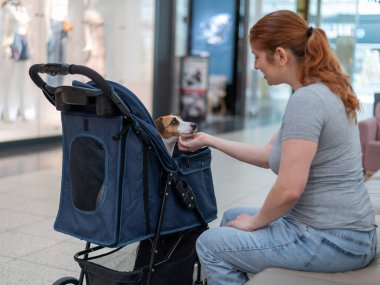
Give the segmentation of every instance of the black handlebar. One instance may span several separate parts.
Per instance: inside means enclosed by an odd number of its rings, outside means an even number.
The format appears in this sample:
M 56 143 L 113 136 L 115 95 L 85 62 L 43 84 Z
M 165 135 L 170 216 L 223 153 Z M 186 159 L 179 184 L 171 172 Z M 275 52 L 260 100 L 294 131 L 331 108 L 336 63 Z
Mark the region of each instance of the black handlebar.
M 61 75 L 76 74 L 83 75 L 89 78 L 95 83 L 97 87 L 101 89 L 105 96 L 111 99 L 112 101 L 118 108 L 122 114 L 128 117 L 130 116 L 130 110 L 104 78 L 97 72 L 85 66 L 78 65 L 60 64 L 35 64 L 30 67 L 29 72 L 30 77 L 35 84 L 41 89 L 49 101 L 54 105 L 55 105 L 54 95 L 51 91 L 53 88 L 48 85 L 39 75 L 39 73 L 45 73 L 53 76 L 57 75 Z

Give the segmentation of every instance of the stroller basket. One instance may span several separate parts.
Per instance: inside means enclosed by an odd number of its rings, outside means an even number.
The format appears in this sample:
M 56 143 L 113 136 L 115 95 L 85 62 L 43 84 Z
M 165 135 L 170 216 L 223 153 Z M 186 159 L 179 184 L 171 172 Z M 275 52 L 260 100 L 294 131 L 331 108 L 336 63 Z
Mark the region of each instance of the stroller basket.
M 174 272 L 187 275 L 186 280 L 192 280 L 192 274 L 196 257 L 195 248 L 195 241 L 201 232 L 207 228 L 207 223 L 216 219 L 217 209 L 211 173 L 211 152 L 209 148 L 204 148 L 192 153 L 182 152 L 176 149 L 172 158 L 168 153 L 150 115 L 141 102 L 131 91 L 117 83 L 106 80 L 96 72 L 84 66 L 61 64 L 38 64 L 32 66 L 29 71 L 31 79 L 42 91 L 47 99 L 61 112 L 63 156 L 60 203 L 54 226 L 55 230 L 87 241 L 86 251 L 78 253 L 75 258 L 83 270 L 78 284 L 82 284 L 84 274 L 88 285 L 107 284 L 151 284 L 171 284 L 160 281 L 171 280 Z M 127 272 L 121 272 L 107 268 L 92 261 L 89 254 L 104 247 L 116 248 L 125 246 L 140 241 L 139 249 L 134 270 Z M 51 87 L 42 80 L 39 73 L 54 75 L 80 74 L 89 77 L 92 81 L 85 83 L 74 80 L 72 86 Z M 91 243 L 99 246 L 89 249 Z M 179 268 L 177 264 L 182 264 L 185 268 Z M 180 284 L 192 284 L 184 281 Z
M 101 265 L 102 259 L 106 259 L 108 255 L 112 254 L 119 249 L 95 256 L 88 257 L 88 255 L 103 249 L 103 247 L 99 246 L 86 250 L 77 253 L 74 258 L 78 262 L 84 273 L 87 284 L 96 285 L 119 285 L 146 284 L 149 273 L 150 275 L 150 284 L 168 284 L 166 280 L 175 280 L 175 284 L 188 285 L 192 285 L 194 271 L 193 269 L 196 261 L 195 242 L 200 233 L 204 231 L 203 227 L 190 229 L 179 233 L 160 236 L 160 244 L 156 249 L 157 253 L 156 262 L 154 266 L 155 270 L 150 273 L 149 258 L 153 242 L 150 238 L 141 242 L 138 248 L 133 270 L 129 271 L 120 271 Z

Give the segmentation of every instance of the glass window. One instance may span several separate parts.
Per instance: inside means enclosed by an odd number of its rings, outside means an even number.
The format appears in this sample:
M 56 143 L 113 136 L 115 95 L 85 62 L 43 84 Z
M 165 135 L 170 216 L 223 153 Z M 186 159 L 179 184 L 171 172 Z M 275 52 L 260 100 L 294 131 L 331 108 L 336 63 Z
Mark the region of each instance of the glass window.
M 380 93 L 380 36 L 379 32 L 380 20 L 380 3 L 376 1 L 360 0 L 358 2 L 358 17 L 356 35 L 356 42 L 354 54 L 353 83 L 354 88 L 361 102 L 362 106 L 361 118 L 366 118 L 373 116 L 374 93 Z
M 291 90 L 289 86 L 283 84 L 276 86 L 268 86 L 268 85 L 261 72 L 254 69 L 254 59 L 249 47 L 248 50 L 247 78 L 246 99 L 246 115 L 254 117 L 258 116 L 263 123 L 268 122 L 280 121 L 288 99 L 291 94 Z M 297 1 L 293 0 L 281 1 L 269 0 L 271 1 L 252 0 L 248 3 L 250 8 L 249 15 L 249 20 L 248 24 L 249 28 L 263 16 L 271 12 L 284 9 L 289 10 L 296 11 L 297 7 Z
M 310 3 L 310 21 L 312 25 L 319 26 L 325 30 L 331 44 L 342 64 L 342 67 L 351 78 L 352 85 L 361 103 L 362 110 L 358 115 L 358 119 L 361 120 L 373 116 L 373 110 L 374 94 L 380 92 L 380 36 L 378 32 L 378 28 L 380 24 L 380 5 L 377 1 L 361 0 L 337 0 L 333 1 L 321 0 L 312 0 Z
M 28 69 L 32 64 L 43 63 L 64 63 L 85 65 L 93 69 L 110 80 L 120 83 L 134 92 L 141 100 L 148 110 L 152 110 L 152 96 L 154 33 L 154 22 L 155 0 L 110 0 L 106 1 L 96 0 L 4 0 L 0 8 L 0 62 L 2 67 L 0 71 L 0 142 L 59 135 L 61 135 L 60 114 L 44 97 L 41 91 L 33 84 L 28 75 Z M 90 79 L 79 76 L 52 77 L 40 76 L 51 86 L 70 84 L 73 79 L 87 81 Z

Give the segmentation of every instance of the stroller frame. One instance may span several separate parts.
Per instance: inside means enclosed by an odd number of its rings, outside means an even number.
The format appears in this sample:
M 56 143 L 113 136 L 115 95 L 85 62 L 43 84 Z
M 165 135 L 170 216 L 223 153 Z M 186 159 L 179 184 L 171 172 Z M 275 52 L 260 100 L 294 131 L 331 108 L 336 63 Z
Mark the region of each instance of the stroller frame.
M 126 125 L 123 131 L 134 124 L 130 109 L 128 107 L 103 77 L 93 70 L 87 67 L 78 65 L 58 64 L 36 64 L 30 67 L 29 74 L 34 83 L 40 88 L 49 102 L 59 110 L 64 110 L 66 105 L 81 106 L 86 105 L 91 98 L 98 96 L 96 103 L 96 114 L 102 116 L 122 115 Z M 158 261 L 156 260 L 158 244 L 160 240 L 166 205 L 168 196 L 174 194 L 179 200 L 182 205 L 189 210 L 193 210 L 199 219 L 201 231 L 208 229 L 208 225 L 199 208 L 191 188 L 187 184 L 182 181 L 176 181 L 173 172 L 166 172 L 166 177 L 161 196 L 161 202 L 159 215 L 149 259 L 149 264 L 140 270 L 147 269 L 148 273 L 145 285 L 149 285 L 151 281 L 151 277 L 157 266 L 167 261 L 177 247 L 182 236 L 181 234 L 179 238 L 164 260 Z M 50 75 L 60 75 L 77 74 L 86 76 L 92 80 L 100 89 L 95 89 L 91 90 L 74 86 L 66 86 L 50 87 L 38 74 L 43 73 Z M 113 253 L 124 247 L 117 248 L 109 252 L 95 256 L 89 257 L 90 254 L 106 247 L 99 245 L 91 248 L 91 242 L 87 241 L 85 249 L 75 254 L 74 259 L 78 262 L 85 260 L 89 260 L 105 256 Z M 76 284 L 82 285 L 84 281 L 89 285 L 87 275 L 83 267 L 80 272 L 79 280 L 73 277 L 63 277 L 54 282 L 53 285 Z M 204 282 L 201 278 L 201 266 L 197 258 L 197 278 L 194 284 L 202 285 Z M 126 138 L 121 131 L 119 135 L 122 140 Z M 122 187 L 122 183 L 119 183 L 118 188 Z M 99 96 L 101 92 L 103 96 Z

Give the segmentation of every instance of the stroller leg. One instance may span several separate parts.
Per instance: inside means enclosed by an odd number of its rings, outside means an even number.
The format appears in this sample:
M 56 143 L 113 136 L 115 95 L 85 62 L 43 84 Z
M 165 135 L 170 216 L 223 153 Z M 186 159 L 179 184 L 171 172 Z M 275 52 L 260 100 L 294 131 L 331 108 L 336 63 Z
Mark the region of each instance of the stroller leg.
M 166 203 L 167 196 L 169 195 L 169 190 L 173 181 L 173 173 L 170 173 L 167 178 L 166 183 L 164 189 L 163 195 L 160 212 L 155 238 L 154 237 L 152 248 L 150 260 L 149 270 L 147 280 L 147 285 L 151 284 L 150 283 L 151 277 L 152 272 L 154 272 L 154 268 L 155 260 L 156 250 L 160 235 L 163 221 Z
M 197 268 L 197 278 L 194 283 L 194 285 L 207 285 L 207 280 L 202 280 L 201 273 L 201 265 L 199 260 L 197 256 L 197 262 L 196 260 Z
M 83 285 L 84 275 L 84 271 L 85 270 L 81 269 L 79 280 L 78 285 Z M 91 244 L 90 242 L 86 242 L 86 246 L 85 249 L 87 250 L 89 249 Z M 85 254 L 84 257 L 86 259 L 88 258 L 88 254 Z

